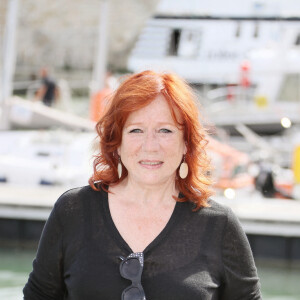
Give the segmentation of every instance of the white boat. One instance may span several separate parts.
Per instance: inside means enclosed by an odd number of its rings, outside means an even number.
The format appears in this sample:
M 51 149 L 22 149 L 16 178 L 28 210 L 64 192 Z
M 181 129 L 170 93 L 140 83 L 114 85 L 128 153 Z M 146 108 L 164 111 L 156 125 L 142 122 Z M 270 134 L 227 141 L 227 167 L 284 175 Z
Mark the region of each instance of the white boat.
M 16 131 L 2 131 L 0 135 L 0 185 L 5 186 L 10 186 L 12 190 L 14 186 L 22 186 L 32 188 L 42 186 L 61 187 L 66 189 L 72 187 L 86 185 L 90 176 L 92 175 L 92 159 L 96 148 L 94 146 L 96 136 L 95 132 L 68 131 L 60 129 L 61 130 L 46 130 L 32 131 L 28 130 Z
M 128 68 L 135 72 L 147 69 L 152 69 L 162 71 L 174 71 L 191 83 L 200 95 L 201 101 L 206 110 L 209 117 L 216 125 L 231 129 L 238 123 L 243 123 L 258 132 L 267 133 L 275 133 L 294 124 L 300 124 L 300 18 L 277 15 L 252 15 L 249 11 L 248 15 L 189 15 L 157 15 L 149 20 L 138 39 L 128 61 Z

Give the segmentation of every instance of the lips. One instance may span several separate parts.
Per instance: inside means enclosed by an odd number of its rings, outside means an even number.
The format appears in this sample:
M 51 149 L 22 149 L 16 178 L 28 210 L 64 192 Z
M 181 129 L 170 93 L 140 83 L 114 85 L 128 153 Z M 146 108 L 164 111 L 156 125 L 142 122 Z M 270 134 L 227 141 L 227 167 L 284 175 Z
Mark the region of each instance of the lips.
M 154 161 L 142 161 L 139 163 L 147 165 L 155 165 L 162 164 L 162 162 L 158 161 L 152 162 Z
M 139 164 L 140 164 L 144 167 L 149 168 L 156 168 L 160 167 L 163 163 L 162 161 L 156 161 L 142 160 L 144 161 L 140 161 Z

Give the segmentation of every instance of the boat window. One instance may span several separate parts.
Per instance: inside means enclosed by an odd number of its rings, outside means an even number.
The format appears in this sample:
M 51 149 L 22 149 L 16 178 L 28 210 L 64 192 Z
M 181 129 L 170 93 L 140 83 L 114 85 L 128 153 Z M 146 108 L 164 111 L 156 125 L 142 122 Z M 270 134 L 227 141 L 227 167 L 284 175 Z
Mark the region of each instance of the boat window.
M 169 55 L 173 56 L 177 56 L 178 52 L 179 45 L 181 33 L 181 30 L 179 29 L 174 29 L 171 34 L 169 50 Z
M 300 44 L 300 33 L 299 33 L 296 39 L 295 44 L 295 45 L 299 46 Z
M 186 57 L 189 58 L 196 57 L 199 51 L 199 49 L 201 38 L 201 30 L 199 29 L 192 29 L 189 28 L 185 29 L 180 29 L 182 30 L 177 29 L 173 30 L 171 37 L 169 49 L 169 55 L 172 56 Z
M 235 34 L 236 38 L 239 38 L 241 33 L 241 23 L 237 23 L 236 31 Z
M 296 102 L 300 101 L 300 73 L 294 73 L 292 74 L 287 74 L 284 78 L 281 86 L 279 92 L 277 99 L 278 101 L 291 102 Z
M 257 22 L 254 27 L 254 30 L 253 37 L 256 38 L 259 36 L 259 25 Z

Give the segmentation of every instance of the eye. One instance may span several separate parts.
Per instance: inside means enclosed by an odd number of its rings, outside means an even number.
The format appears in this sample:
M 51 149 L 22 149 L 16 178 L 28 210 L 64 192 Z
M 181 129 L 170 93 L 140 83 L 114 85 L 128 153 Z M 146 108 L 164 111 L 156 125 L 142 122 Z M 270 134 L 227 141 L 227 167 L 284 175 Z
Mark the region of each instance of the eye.
M 142 130 L 140 129 L 133 129 L 128 132 L 130 133 L 142 133 Z
M 163 128 L 159 130 L 159 132 L 166 133 L 171 133 L 172 131 L 168 129 L 164 128 Z

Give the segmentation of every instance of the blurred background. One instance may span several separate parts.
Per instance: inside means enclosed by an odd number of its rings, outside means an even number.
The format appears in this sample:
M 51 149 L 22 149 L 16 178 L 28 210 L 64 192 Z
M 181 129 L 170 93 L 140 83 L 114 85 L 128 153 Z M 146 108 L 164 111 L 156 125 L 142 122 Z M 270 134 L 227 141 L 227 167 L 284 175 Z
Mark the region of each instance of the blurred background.
M 300 55 L 300 2 L 296 0 L 212 0 L 207 2 L 192 0 L 63 0 L 59 1 L 41 0 L 0 0 L 0 299 L 21 299 L 23 287 L 29 274 L 42 228 L 56 199 L 69 188 L 85 185 L 92 173 L 93 156 L 97 153 L 97 140 L 94 128 L 107 103 L 107 98 L 127 75 L 147 69 L 176 72 L 190 84 L 197 96 L 201 119 L 210 134 L 208 152 L 214 164 L 215 200 L 231 207 L 239 218 L 247 234 L 258 268 L 264 299 L 289 300 L 300 299 Z

